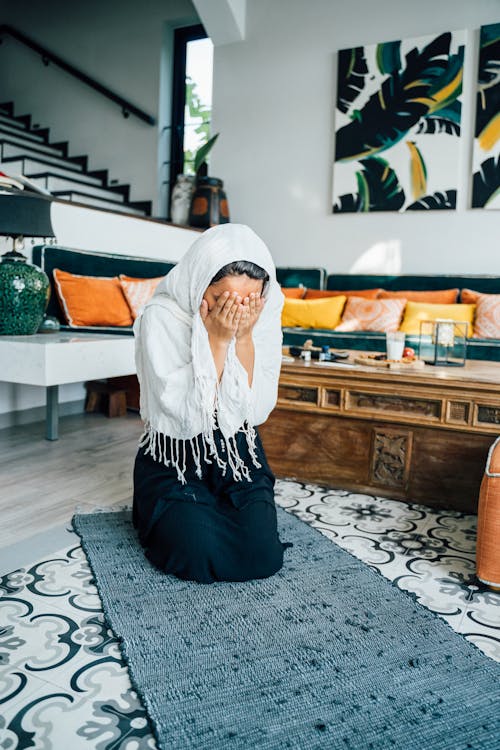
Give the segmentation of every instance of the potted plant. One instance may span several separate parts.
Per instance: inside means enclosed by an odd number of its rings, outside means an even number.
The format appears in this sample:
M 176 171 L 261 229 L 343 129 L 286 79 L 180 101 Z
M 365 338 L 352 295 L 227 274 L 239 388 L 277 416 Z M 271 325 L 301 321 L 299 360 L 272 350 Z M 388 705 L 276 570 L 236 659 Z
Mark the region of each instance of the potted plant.
M 227 198 L 223 186 L 223 181 L 219 178 L 207 176 L 208 168 L 205 160 L 218 137 L 218 132 L 206 142 L 195 154 L 194 167 L 196 178 L 195 188 L 192 196 L 189 217 L 189 224 L 194 227 L 208 228 L 219 224 L 228 223 L 230 219 Z

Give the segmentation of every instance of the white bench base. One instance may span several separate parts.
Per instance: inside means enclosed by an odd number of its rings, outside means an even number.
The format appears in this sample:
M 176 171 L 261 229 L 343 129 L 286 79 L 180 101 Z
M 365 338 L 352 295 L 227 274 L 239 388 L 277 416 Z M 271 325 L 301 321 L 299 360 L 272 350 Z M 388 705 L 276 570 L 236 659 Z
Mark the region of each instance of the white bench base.
M 65 331 L 51 333 L 20 336 L 0 336 L 0 380 L 13 383 L 46 387 L 46 440 L 58 440 L 58 386 L 63 384 L 132 374 L 136 373 L 134 353 L 135 342 L 133 336 L 83 333 Z

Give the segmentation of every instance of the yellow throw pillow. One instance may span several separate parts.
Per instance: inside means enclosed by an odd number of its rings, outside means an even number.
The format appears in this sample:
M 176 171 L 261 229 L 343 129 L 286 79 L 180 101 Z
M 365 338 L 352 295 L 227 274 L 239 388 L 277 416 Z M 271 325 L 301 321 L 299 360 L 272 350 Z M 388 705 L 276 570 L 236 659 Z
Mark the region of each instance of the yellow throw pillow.
M 468 323 L 467 334 L 470 338 L 472 334 L 474 315 L 476 305 L 472 304 L 444 304 L 420 303 L 408 301 L 406 307 L 404 317 L 399 330 L 407 334 L 420 334 L 420 321 L 427 320 L 446 319 Z
M 284 304 L 282 315 L 282 326 L 287 327 L 296 327 L 326 329 L 334 329 L 340 322 L 343 310 L 346 300 L 346 296 L 341 296 L 310 300 L 301 300 L 286 298 Z

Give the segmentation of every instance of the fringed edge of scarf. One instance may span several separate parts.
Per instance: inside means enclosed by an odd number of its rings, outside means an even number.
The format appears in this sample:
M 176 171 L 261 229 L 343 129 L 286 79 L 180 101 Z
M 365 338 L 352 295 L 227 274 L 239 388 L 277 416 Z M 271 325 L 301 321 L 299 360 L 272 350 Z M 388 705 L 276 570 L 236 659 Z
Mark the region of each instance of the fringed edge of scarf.
M 189 443 L 196 468 L 196 475 L 202 479 L 201 461 L 210 464 L 215 461 L 225 476 L 229 464 L 235 481 L 252 481 L 249 469 L 239 454 L 235 435 L 242 431 L 245 435 L 252 463 L 258 468 L 262 466 L 258 461 L 255 444 L 256 440 L 255 428 L 246 421 L 236 434 L 229 438 L 221 437 L 220 453 L 212 431 L 203 432 L 200 436 L 188 439 L 176 438 L 167 435 L 153 428 L 150 423 L 145 423 L 145 428 L 139 440 L 138 447 L 146 447 L 145 454 L 151 455 L 153 459 L 176 469 L 178 480 L 183 484 L 188 483 L 185 477 L 186 467 L 186 453 Z M 226 454 L 226 460 L 221 456 L 221 452 Z M 197 439 L 201 439 L 201 447 Z

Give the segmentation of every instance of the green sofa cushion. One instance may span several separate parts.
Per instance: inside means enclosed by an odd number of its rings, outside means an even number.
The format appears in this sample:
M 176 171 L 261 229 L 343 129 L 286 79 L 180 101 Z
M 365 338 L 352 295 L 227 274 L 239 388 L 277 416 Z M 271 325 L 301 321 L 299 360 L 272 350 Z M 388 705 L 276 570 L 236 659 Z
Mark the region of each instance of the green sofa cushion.
M 434 275 L 369 275 L 347 274 L 330 274 L 327 278 L 326 289 L 337 290 L 359 290 L 375 288 L 381 288 L 391 291 L 401 291 L 406 290 L 427 291 L 454 288 L 469 288 L 484 293 L 500 294 L 500 277 L 496 276 Z

